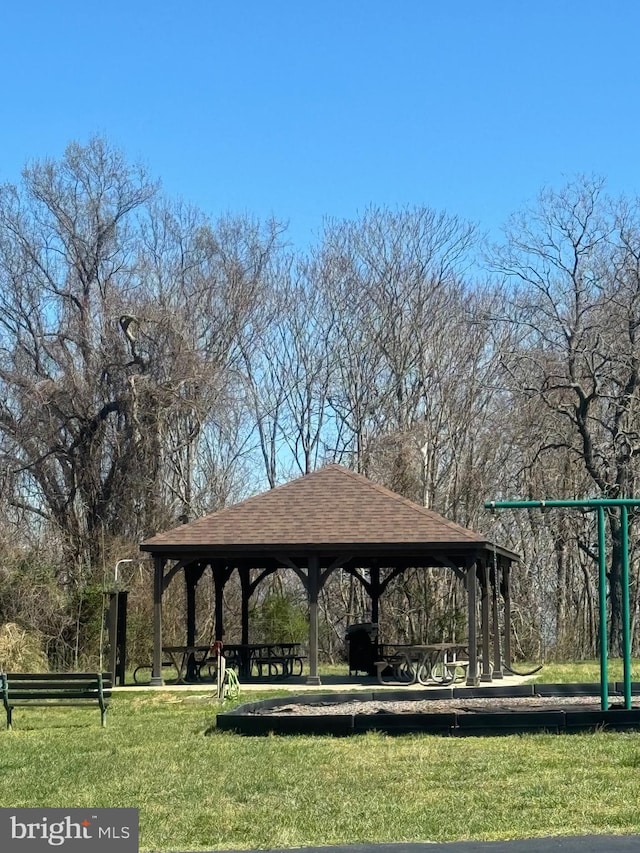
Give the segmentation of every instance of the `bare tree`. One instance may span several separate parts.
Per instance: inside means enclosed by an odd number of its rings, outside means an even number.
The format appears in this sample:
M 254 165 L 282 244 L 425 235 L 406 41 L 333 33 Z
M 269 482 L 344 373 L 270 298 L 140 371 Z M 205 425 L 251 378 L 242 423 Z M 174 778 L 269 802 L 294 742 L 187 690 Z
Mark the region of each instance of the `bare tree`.
M 327 414 L 328 398 L 335 358 L 334 345 L 336 314 L 324 284 L 321 267 L 312 261 L 294 259 L 281 277 L 281 311 L 275 327 L 279 345 L 271 356 L 282 388 L 282 415 L 280 430 L 294 466 L 301 474 L 311 473 L 324 458 L 327 438 Z
M 61 163 L 46 162 L 26 168 L 22 188 L 6 185 L 0 189 L 0 381 L 2 388 L 0 427 L 4 464 L 13 477 L 13 503 L 35 515 L 54 522 L 64 532 L 76 558 L 102 524 L 111 525 L 115 517 L 107 510 L 118 487 L 124 460 L 132 452 L 126 441 L 117 440 L 127 434 L 129 379 L 141 370 L 141 362 L 128 345 L 125 327 L 119 320 L 123 296 L 136 286 L 132 279 L 132 216 L 152 199 L 155 189 L 143 172 L 126 165 L 119 154 L 97 139 L 85 147 L 70 145 Z
M 246 390 L 241 376 L 246 342 L 259 322 L 265 297 L 266 273 L 283 227 L 272 221 L 263 225 L 246 217 L 226 217 L 212 224 L 198 211 L 181 204 L 155 206 L 144 230 L 144 248 L 140 259 L 146 285 L 145 334 L 156 352 L 157 363 L 165 373 L 157 377 L 155 388 L 167 382 L 170 394 L 164 396 L 163 437 L 156 460 L 162 465 L 166 501 L 184 521 L 194 516 L 194 500 L 200 509 L 208 508 L 192 493 L 196 478 L 202 483 L 201 440 L 211 450 L 233 425 L 236 429 L 237 454 L 225 453 L 228 462 L 246 452 L 247 437 L 241 438 L 243 427 L 238 417 Z M 210 496 L 217 506 L 224 496 L 220 493 Z
M 71 556 L 79 563 L 96 562 L 101 536 L 125 534 L 136 540 L 192 513 L 200 436 L 217 422 L 220 412 L 235 405 L 233 376 L 237 333 L 261 301 L 261 273 L 279 230 L 274 224 L 263 228 L 247 220 L 226 218 L 213 225 L 198 211 L 159 199 L 154 184 L 102 140 L 94 139 L 86 146 L 70 145 L 62 161 L 35 164 L 25 171 L 22 187 L 6 186 L 0 190 L 0 386 L 0 446 L 13 505 L 62 530 Z
M 540 465 L 560 454 L 582 466 L 595 493 L 607 497 L 632 496 L 637 482 L 640 445 L 638 427 L 640 392 L 638 329 L 640 322 L 640 223 L 638 205 L 606 197 L 601 180 L 579 179 L 559 192 L 543 191 L 536 207 L 511 219 L 506 244 L 495 252 L 494 265 L 513 282 L 514 291 L 508 320 L 520 336 L 504 360 L 512 389 L 526 405 L 538 408 L 540 428 L 537 432 L 536 462 Z M 608 515 L 613 554 L 610 573 L 611 641 L 618 644 L 620 633 L 621 532 L 617 513 Z

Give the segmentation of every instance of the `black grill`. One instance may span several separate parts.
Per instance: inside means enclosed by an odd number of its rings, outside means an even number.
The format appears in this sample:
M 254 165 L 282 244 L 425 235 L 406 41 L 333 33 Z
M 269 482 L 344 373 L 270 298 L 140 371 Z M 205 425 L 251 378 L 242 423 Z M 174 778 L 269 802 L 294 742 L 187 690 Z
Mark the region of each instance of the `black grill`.
M 375 661 L 379 658 L 378 651 L 378 625 L 374 623 L 362 623 L 352 625 L 347 628 L 345 641 L 347 646 L 349 667 L 349 674 L 360 673 L 371 675 L 376 675 Z

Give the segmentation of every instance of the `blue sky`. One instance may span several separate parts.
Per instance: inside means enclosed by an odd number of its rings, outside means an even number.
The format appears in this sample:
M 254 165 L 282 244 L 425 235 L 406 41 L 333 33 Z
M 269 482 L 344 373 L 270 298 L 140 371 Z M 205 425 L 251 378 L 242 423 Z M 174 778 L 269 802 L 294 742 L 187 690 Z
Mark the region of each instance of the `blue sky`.
M 507 215 L 532 199 L 543 185 L 557 186 L 580 171 L 606 176 L 611 192 L 640 193 L 638 82 L 640 76 L 637 43 L 640 32 L 640 4 L 634 0 L 346 0 L 182 0 L 112 0 L 101 5 L 90 0 L 6 0 L 0 12 L 0 181 L 16 181 L 26 160 L 59 156 L 68 142 L 103 134 L 161 179 L 167 192 L 194 202 L 213 215 L 227 211 L 288 219 L 293 243 L 303 248 L 318 235 L 324 217 L 354 217 L 368 205 L 425 205 L 476 221 L 494 236 Z

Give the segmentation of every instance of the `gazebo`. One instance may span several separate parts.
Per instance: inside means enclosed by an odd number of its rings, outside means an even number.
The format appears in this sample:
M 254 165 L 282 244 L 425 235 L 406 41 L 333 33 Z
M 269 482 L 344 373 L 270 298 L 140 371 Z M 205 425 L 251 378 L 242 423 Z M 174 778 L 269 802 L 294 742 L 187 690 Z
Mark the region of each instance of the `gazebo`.
M 213 572 L 216 639 L 223 639 L 223 588 L 235 570 L 239 575 L 241 590 L 241 621 L 242 643 L 249 642 L 249 599 L 265 577 L 282 568 L 296 572 L 307 592 L 309 611 L 309 684 L 321 684 L 318 672 L 318 594 L 331 573 L 341 568 L 362 582 L 371 600 L 372 622 L 378 622 L 379 600 L 392 579 L 410 567 L 451 569 L 467 589 L 469 662 L 467 685 L 502 677 L 503 662 L 511 666 L 509 581 L 511 566 L 518 556 L 481 536 L 341 466 L 333 463 L 281 486 L 147 539 L 140 547 L 154 558 L 154 647 L 151 685 L 162 685 L 162 595 L 178 573 L 183 573 L 186 586 L 186 645 L 194 646 L 196 635 L 196 587 L 205 570 Z M 504 602 L 504 650 L 500 642 L 499 598 Z M 482 642 L 478 649 L 478 623 Z

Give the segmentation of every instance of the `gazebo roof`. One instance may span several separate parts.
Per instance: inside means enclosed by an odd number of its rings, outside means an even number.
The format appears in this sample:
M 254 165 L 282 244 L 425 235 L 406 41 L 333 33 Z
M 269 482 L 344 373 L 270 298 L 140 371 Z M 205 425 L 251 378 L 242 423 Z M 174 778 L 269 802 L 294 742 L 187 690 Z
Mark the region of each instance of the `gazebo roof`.
M 446 519 L 437 513 L 420 506 L 352 471 L 332 463 L 313 473 L 301 477 L 286 484 L 147 539 L 141 546 L 142 550 L 158 554 L 177 555 L 198 552 L 212 553 L 230 550 L 269 551 L 285 548 L 335 549 L 340 548 L 417 548 L 469 550 L 487 545 L 487 538 Z M 501 553 L 516 557 L 502 549 Z

